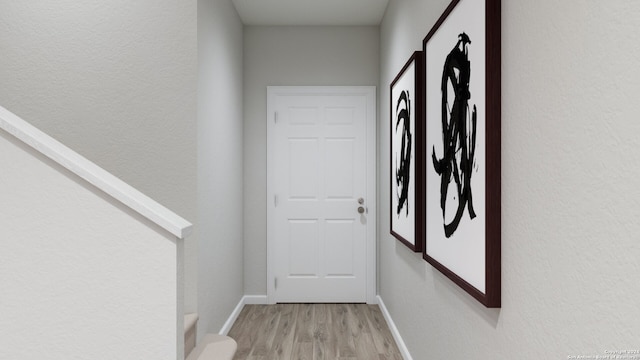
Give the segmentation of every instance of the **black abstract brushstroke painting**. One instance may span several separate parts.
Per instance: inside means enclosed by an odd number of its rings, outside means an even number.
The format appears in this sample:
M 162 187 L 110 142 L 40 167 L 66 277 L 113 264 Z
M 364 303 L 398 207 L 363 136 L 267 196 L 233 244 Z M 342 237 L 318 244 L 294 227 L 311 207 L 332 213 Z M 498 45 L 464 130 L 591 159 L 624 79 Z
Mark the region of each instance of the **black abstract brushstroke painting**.
M 470 64 L 467 47 L 472 42 L 467 34 L 463 32 L 458 37 L 458 41 L 446 58 L 444 65 L 441 84 L 442 100 L 441 110 L 444 152 L 442 159 L 438 159 L 433 148 L 432 158 L 434 169 L 441 178 L 440 192 L 441 192 L 440 204 L 443 214 L 445 236 L 448 238 L 457 230 L 466 205 L 471 219 L 476 217 L 473 206 L 471 184 L 471 178 L 474 161 L 476 140 L 476 125 L 477 121 L 475 104 L 469 120 L 468 100 L 472 97 L 469 90 L 470 72 Z M 455 215 L 451 221 L 446 220 L 447 195 L 448 187 L 453 177 L 457 190 L 457 209 Z M 452 87 L 454 96 L 453 105 L 449 108 L 448 91 L 448 86 Z M 455 198 L 448 201 L 455 201 Z
M 398 199 L 397 214 L 400 215 L 404 207 L 408 217 L 409 213 L 408 195 L 410 180 L 410 167 L 412 147 L 412 137 L 410 125 L 410 100 L 408 91 L 402 91 L 396 103 L 396 118 L 397 120 L 395 128 L 396 134 L 401 124 L 402 126 L 402 133 L 400 153 L 399 161 L 396 154 L 396 167 L 395 171 L 396 183 L 398 187 L 397 197 Z

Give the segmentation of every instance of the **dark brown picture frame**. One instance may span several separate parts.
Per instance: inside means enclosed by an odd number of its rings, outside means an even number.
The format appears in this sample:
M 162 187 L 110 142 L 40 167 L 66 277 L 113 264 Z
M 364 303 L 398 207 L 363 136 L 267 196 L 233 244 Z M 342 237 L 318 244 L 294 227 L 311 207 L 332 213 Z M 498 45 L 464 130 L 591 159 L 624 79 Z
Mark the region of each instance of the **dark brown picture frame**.
M 450 224 L 445 217 L 445 209 L 442 203 L 448 201 L 445 179 L 435 185 L 441 190 L 439 194 L 429 190 L 435 187 L 427 185 L 425 189 L 426 200 L 425 205 L 426 226 L 430 227 L 439 220 L 444 238 L 430 235 L 439 231 L 428 228 L 425 234 L 426 238 L 423 254 L 424 259 L 485 306 L 492 308 L 501 307 L 501 4 L 500 0 L 453 0 L 423 40 L 423 51 L 425 55 L 425 107 L 436 106 L 437 110 L 425 110 L 425 160 L 425 182 L 438 176 L 443 179 L 446 174 L 443 168 L 456 162 L 449 162 L 452 157 L 447 157 L 447 150 L 436 155 L 436 148 L 429 149 L 429 141 L 435 139 L 427 133 L 439 128 L 442 147 L 451 146 L 444 138 L 446 134 L 455 134 L 447 139 L 455 143 L 459 139 L 458 145 L 463 143 L 463 138 L 452 130 L 452 122 L 465 116 L 464 125 L 459 126 L 466 135 L 465 146 L 473 149 L 466 151 L 467 169 L 476 166 L 484 166 L 484 199 L 476 203 L 484 204 L 483 218 L 479 216 L 475 218 L 471 216 L 473 205 L 468 205 L 476 200 L 476 193 L 471 201 L 471 190 L 465 193 L 466 184 L 471 189 L 471 180 L 463 185 L 461 193 L 460 178 L 466 175 L 451 175 L 458 183 L 458 210 Z M 474 26 L 460 20 L 469 18 L 467 14 L 474 14 L 469 9 L 476 7 L 482 9 L 483 5 L 477 3 L 483 3 L 485 11 L 484 36 L 484 74 L 478 68 L 473 69 L 473 61 L 469 60 L 471 69 L 470 74 L 471 82 L 484 75 L 484 104 L 478 103 L 478 113 L 484 110 L 484 116 L 476 114 L 476 110 L 464 100 L 465 109 L 454 114 L 454 110 L 446 110 L 445 103 L 450 100 L 448 90 L 443 91 L 448 67 L 451 63 L 448 58 L 441 60 L 443 37 L 458 33 L 458 38 L 450 42 L 452 49 L 448 55 L 453 54 L 456 48 L 462 46 L 463 50 L 455 55 L 468 56 L 466 43 L 472 51 L 478 51 L 478 47 L 473 48 L 473 41 L 478 38 L 478 32 L 471 34 L 470 40 L 464 29 Z M 484 249 L 484 292 L 471 284 L 468 278 L 451 268 L 462 269 L 466 272 L 471 267 L 454 262 L 463 256 L 453 250 L 460 248 L 445 241 L 469 241 Z M 484 143 L 484 161 L 479 165 L 474 160 L 476 137 L 476 130 L 475 123 L 475 116 L 484 119 L 484 138 L 477 141 L 480 144 Z M 484 221 L 484 233 L 477 234 L 477 238 L 470 232 L 464 232 L 458 228 L 456 221 L 473 221 Z M 435 75 L 435 64 L 430 68 L 429 62 L 436 64 L 439 59 L 443 65 L 440 76 L 430 79 L 429 74 Z M 458 220 L 460 205 L 466 203 L 462 218 Z M 433 210 L 435 206 L 433 200 L 443 209 L 439 214 Z M 461 79 L 461 72 L 452 77 L 452 83 Z M 435 105 L 433 96 L 439 97 L 440 105 Z M 435 85 L 439 87 L 441 94 L 434 94 Z M 482 274 L 474 273 L 472 277 L 482 279 Z M 439 112 L 442 116 L 431 116 L 433 111 Z M 469 104 L 475 94 L 470 91 Z M 458 229 L 460 234 L 458 239 L 454 238 Z M 433 247 L 429 247 L 430 241 L 435 241 Z M 470 90 L 468 81 L 465 89 Z M 428 53 L 429 49 L 433 50 L 433 55 Z M 465 82 L 460 80 L 455 86 Z M 484 244 L 477 242 L 482 240 L 483 235 Z M 459 119 L 455 124 L 462 124 Z M 445 259 L 449 266 L 443 264 Z M 481 125 L 478 119 L 478 130 Z M 455 11 L 455 16 L 449 16 Z M 439 29 L 445 29 L 439 34 Z M 448 117 L 448 122 L 442 119 Z M 466 159 L 463 154 L 460 159 Z M 482 44 L 482 40 L 475 42 Z M 430 81 L 438 84 L 429 84 Z M 430 170 L 433 174 L 427 175 Z M 441 122 L 437 125 L 434 121 Z M 439 154 L 443 154 L 440 160 Z M 467 175 L 470 180 L 471 175 Z M 451 229 L 455 229 L 452 234 Z
M 415 51 L 391 83 L 390 88 L 390 207 L 389 211 L 391 234 L 402 243 L 415 252 L 423 251 L 424 235 L 424 198 L 423 157 L 424 112 L 423 99 L 424 59 L 422 51 Z M 408 180 L 413 182 L 413 193 L 405 186 L 407 192 L 402 212 L 398 207 L 399 200 L 398 191 L 399 185 L 406 177 L 398 173 L 398 159 L 395 153 L 398 145 L 398 129 L 405 129 L 400 124 L 400 116 L 407 116 L 406 121 L 410 123 L 409 114 L 398 111 L 399 106 L 405 108 L 410 101 L 414 103 L 408 108 L 414 108 L 411 115 L 414 125 L 414 132 L 410 135 L 413 160 L 409 157 L 414 164 L 406 169 Z M 405 92 L 401 85 L 406 85 L 407 81 L 411 82 L 407 101 L 399 100 L 397 92 Z M 401 134 L 403 145 L 408 142 L 404 134 Z M 407 72 L 413 68 L 413 74 Z M 414 169 L 411 173 L 410 168 Z

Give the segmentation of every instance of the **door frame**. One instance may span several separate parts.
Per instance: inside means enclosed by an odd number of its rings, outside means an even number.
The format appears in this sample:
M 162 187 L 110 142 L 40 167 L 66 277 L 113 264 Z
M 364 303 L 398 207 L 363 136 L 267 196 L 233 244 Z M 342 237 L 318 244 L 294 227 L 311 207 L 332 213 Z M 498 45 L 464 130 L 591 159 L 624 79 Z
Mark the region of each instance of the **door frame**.
M 274 128 L 276 124 L 275 105 L 275 97 L 281 95 L 364 95 L 367 101 L 366 108 L 366 195 L 367 202 L 366 247 L 366 300 L 368 304 L 377 304 L 377 298 L 377 189 L 376 185 L 377 163 L 376 141 L 377 137 L 377 117 L 376 86 L 267 86 L 267 112 L 266 116 L 267 126 L 267 275 L 267 304 L 275 304 L 275 289 L 273 265 L 275 261 L 275 248 L 274 233 L 275 215 L 274 206 L 275 196 L 273 186 L 275 179 L 275 174 L 272 168 L 274 163 Z

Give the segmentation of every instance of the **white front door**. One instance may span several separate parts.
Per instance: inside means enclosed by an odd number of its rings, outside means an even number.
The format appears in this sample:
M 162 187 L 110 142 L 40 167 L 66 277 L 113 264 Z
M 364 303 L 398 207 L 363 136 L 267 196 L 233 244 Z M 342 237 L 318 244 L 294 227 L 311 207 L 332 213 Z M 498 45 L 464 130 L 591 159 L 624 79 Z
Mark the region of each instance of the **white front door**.
M 368 177 L 375 178 L 375 147 L 371 136 L 375 137 L 375 87 L 268 87 L 268 292 L 269 302 L 373 302 L 375 278 L 375 183 Z

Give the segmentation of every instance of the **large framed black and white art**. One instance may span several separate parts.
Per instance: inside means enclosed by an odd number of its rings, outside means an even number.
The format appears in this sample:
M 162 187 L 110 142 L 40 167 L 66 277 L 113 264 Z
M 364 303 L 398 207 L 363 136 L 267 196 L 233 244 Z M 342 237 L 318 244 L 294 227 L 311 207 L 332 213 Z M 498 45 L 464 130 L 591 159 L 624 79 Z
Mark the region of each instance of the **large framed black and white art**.
M 390 170 L 391 174 L 390 199 L 391 234 L 412 250 L 416 252 L 421 252 L 424 238 L 423 193 L 422 163 L 423 148 L 423 105 L 422 82 L 424 65 L 422 51 L 415 51 L 391 84 L 390 88 L 390 144 Z
M 487 307 L 501 307 L 501 241 L 500 182 L 501 170 L 500 159 L 501 123 L 500 116 L 500 0 L 453 0 L 422 42 L 425 59 L 425 197 L 426 239 L 423 254 L 424 259 Z

